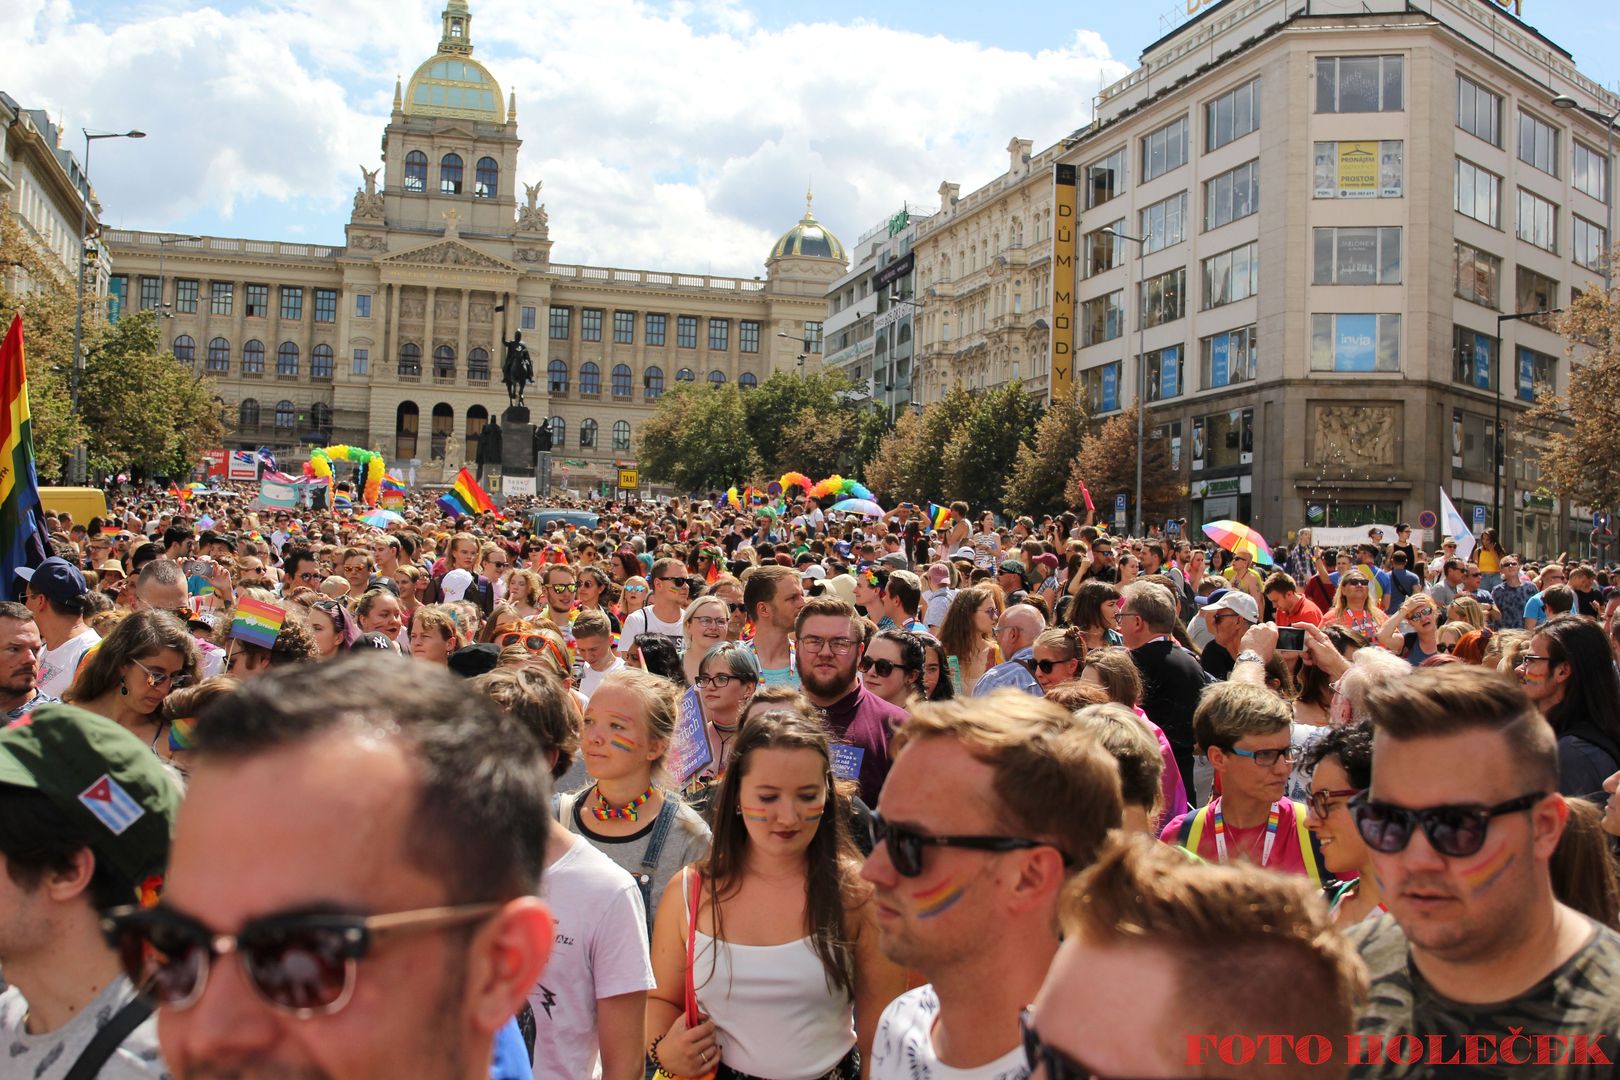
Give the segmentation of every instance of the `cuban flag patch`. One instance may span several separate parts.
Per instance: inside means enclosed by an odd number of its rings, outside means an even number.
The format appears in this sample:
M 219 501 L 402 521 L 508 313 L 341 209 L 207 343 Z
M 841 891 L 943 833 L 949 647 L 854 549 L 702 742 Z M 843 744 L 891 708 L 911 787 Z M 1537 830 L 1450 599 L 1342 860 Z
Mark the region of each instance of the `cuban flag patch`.
M 144 815 L 145 811 L 110 775 L 105 774 L 78 796 L 79 801 L 105 826 L 115 835 L 120 835 Z

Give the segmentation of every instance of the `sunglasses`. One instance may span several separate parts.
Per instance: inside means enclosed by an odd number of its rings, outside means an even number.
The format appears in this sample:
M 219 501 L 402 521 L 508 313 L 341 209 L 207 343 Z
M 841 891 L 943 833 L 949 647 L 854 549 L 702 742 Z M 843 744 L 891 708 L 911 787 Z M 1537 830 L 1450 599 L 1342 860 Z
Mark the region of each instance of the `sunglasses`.
M 885 659 L 876 659 L 868 656 L 862 658 L 859 664 L 860 670 L 864 673 L 875 672 L 881 678 L 889 678 L 896 670 L 905 671 L 915 670 L 910 666 Z
M 1043 1043 L 1034 1026 L 1034 1013 L 1032 1007 L 1025 1007 L 1020 1013 L 1019 1020 L 1022 1043 L 1027 1065 L 1031 1075 L 1039 1072 L 1048 1080 L 1108 1080 L 1100 1074 L 1058 1050 Z
M 1362 794 L 1365 789 L 1324 789 L 1311 792 L 1308 801 L 1310 806 L 1319 818 L 1326 819 L 1332 807 L 1332 801 L 1336 799 L 1353 797 Z
M 169 909 L 122 907 L 110 910 L 101 921 L 102 934 L 118 956 L 123 972 L 161 1007 L 183 1010 L 196 1003 L 202 994 L 214 962 L 230 952 L 239 955 L 248 983 L 265 1004 L 301 1019 L 340 1012 L 353 995 L 359 961 L 369 953 L 375 941 L 391 933 L 428 931 L 484 920 L 501 906 L 487 902 L 365 916 L 335 913 L 305 913 L 271 916 L 249 922 L 236 934 L 218 934 L 194 918 Z
M 545 587 L 554 591 L 569 594 L 575 593 L 577 589 L 577 584 L 570 583 L 568 584 L 549 584 Z
M 732 615 L 743 614 L 746 610 L 746 606 L 741 603 L 727 603 L 728 609 Z
M 144 674 L 149 687 L 155 689 L 166 684 L 173 690 L 180 690 L 189 685 L 189 676 L 180 672 L 173 673 L 153 670 L 132 657 L 130 662 L 136 665 Z M 189 618 L 190 612 L 184 612 L 183 617 Z
M 937 836 L 922 833 L 903 825 L 889 823 L 874 812 L 868 822 L 870 846 L 874 849 L 880 844 L 887 844 L 890 859 L 897 873 L 904 877 L 917 877 L 923 873 L 923 850 L 929 846 L 962 848 L 1000 853 L 1052 845 L 1048 842 L 1025 838 L 977 835 L 959 836 Z M 1065 866 L 1069 864 L 1068 856 L 1064 855 Z
M 1042 674 L 1049 675 L 1056 669 L 1063 665 L 1077 662 L 1077 660 L 1038 660 L 1030 659 L 1023 662 L 1032 673 L 1038 671 Z
M 646 592 L 648 587 L 644 585 L 626 585 L 623 590 L 628 593 L 638 594 Z
M 1536 792 L 1492 806 L 1443 806 L 1414 810 L 1361 798 L 1351 801 L 1350 808 L 1361 836 L 1371 849 L 1386 854 L 1398 853 L 1407 847 L 1415 825 L 1420 825 L 1433 848 L 1444 856 L 1466 857 L 1477 853 L 1483 845 L 1491 818 L 1531 809 L 1545 797 L 1545 792 Z
M 692 577 L 684 577 L 664 576 L 666 577 L 655 578 L 654 581 L 661 580 L 669 582 L 672 588 L 677 589 L 691 589 L 698 580 Z

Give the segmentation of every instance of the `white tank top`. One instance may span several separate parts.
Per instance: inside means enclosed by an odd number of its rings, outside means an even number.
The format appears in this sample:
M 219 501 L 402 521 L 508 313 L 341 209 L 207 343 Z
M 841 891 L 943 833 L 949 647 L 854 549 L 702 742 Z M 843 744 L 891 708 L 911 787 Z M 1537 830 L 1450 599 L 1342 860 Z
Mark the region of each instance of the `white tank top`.
M 696 936 L 693 971 L 698 1003 L 716 1023 L 721 1060 L 736 1071 L 771 1080 L 813 1080 L 824 1075 L 856 1045 L 851 996 L 829 985 L 824 967 L 808 936 L 784 945 L 750 946 L 719 942 L 700 931 Z

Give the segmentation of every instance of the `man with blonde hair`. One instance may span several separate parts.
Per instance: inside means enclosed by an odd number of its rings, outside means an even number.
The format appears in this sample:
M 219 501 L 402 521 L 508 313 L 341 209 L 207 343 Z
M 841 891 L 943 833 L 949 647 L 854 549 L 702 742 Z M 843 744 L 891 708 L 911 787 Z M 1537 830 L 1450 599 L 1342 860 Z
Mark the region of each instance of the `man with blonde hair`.
M 1014 690 L 1000 690 L 988 696 L 922 704 L 892 738 L 896 756 L 872 822 L 873 849 L 861 873 L 874 887 L 881 949 L 890 960 L 923 974 L 931 982 L 899 997 L 883 1012 L 873 1044 L 872 1080 L 908 1080 L 919 1075 L 984 1080 L 1023 1075 L 1017 1015 L 1038 988 L 1059 944 L 1056 905 L 1070 874 L 1090 863 L 1122 818 L 1119 771 L 1112 757 L 1059 706 Z

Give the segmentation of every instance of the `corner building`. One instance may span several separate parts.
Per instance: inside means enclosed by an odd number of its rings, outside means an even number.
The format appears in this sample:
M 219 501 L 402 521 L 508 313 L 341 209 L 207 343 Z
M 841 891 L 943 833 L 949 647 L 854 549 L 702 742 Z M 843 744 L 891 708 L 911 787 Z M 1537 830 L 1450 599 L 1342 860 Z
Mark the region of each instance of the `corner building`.
M 426 483 L 447 480 L 474 457 L 479 434 L 508 404 L 501 378 L 502 342 L 520 330 L 536 371 L 525 397 L 535 422 L 552 426 L 554 487 L 589 488 L 613 481 L 616 462 L 634 462 L 638 425 L 675 380 L 754 385 L 777 369 L 797 370 L 801 352 L 819 369 L 827 284 L 846 270 L 842 246 L 808 210 L 769 252 L 763 279 L 553 263 L 549 219 L 538 182 L 519 184 L 517 102 L 473 56 L 472 14 L 464 0 L 449 0 L 437 52 L 395 91 L 392 113 L 382 136 L 383 167 L 363 174 L 340 247 L 206 236 L 196 241 L 137 231 L 109 231 L 114 296 L 142 310 L 157 308 L 176 359 L 217 379 L 234 449 L 264 445 L 299 458 L 303 446 L 347 442 L 383 452 L 392 469 Z

